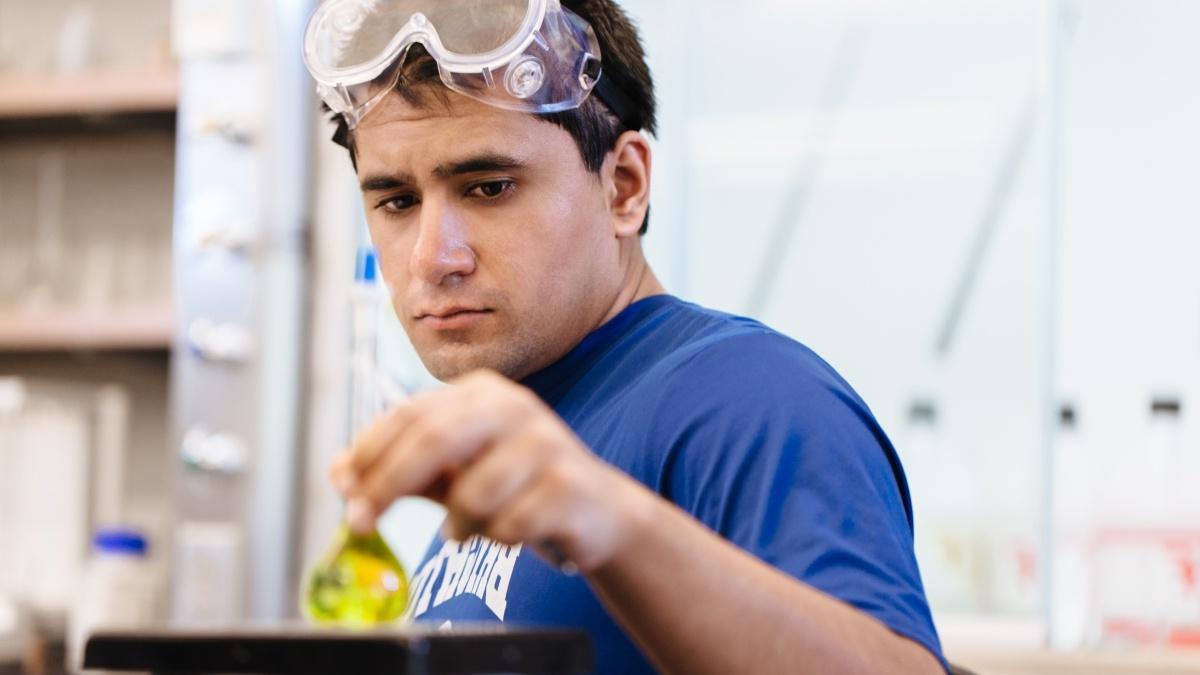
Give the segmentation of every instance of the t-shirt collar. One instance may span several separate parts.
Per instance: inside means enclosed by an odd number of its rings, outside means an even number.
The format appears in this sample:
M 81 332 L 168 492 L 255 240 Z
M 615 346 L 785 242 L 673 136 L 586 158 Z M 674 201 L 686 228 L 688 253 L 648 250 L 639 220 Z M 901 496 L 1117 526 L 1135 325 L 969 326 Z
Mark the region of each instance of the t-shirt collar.
M 678 302 L 674 296 L 664 294 L 647 297 L 632 303 L 610 320 L 585 337 L 581 342 L 558 361 L 523 379 L 520 383 L 531 389 L 545 401 L 552 405 L 558 400 L 594 365 L 599 361 L 627 334 L 661 307 Z

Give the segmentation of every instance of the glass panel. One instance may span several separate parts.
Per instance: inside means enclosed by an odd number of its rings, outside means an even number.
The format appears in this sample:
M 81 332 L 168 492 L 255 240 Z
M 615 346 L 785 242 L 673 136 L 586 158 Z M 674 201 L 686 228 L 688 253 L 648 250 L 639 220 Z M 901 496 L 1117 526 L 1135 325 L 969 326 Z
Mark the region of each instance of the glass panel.
M 1200 266 L 1196 262 L 1200 244 L 1200 89 L 1195 85 L 1200 59 L 1194 28 L 1200 24 L 1200 4 L 1183 0 L 1096 0 L 1071 4 L 1069 50 L 1063 90 L 1063 226 L 1059 383 L 1076 411 L 1076 423 L 1062 430 L 1058 450 L 1054 610 L 1055 643 L 1061 646 L 1127 644 L 1181 647 L 1200 645 L 1200 593 L 1196 573 L 1200 566 L 1200 428 L 1194 408 L 1200 382 Z
M 764 1 L 730 5 L 713 0 L 693 3 L 683 26 L 670 26 L 671 2 L 630 3 L 642 15 L 655 72 L 663 83 L 664 121 L 655 168 L 668 185 L 656 193 L 650 253 L 673 291 L 710 306 L 755 317 L 811 346 L 841 371 L 872 407 L 900 450 L 914 493 L 917 551 L 938 621 L 958 612 L 1041 620 L 1047 389 L 1047 99 L 1039 94 L 1047 64 L 1046 3 L 1036 0 L 920 3 Z

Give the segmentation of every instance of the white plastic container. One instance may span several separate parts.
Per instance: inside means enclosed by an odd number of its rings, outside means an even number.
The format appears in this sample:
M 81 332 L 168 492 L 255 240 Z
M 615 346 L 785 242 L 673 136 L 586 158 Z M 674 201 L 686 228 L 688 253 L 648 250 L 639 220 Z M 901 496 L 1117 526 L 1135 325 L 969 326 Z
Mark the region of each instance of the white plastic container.
M 27 619 L 19 606 L 13 598 L 0 593 L 0 670 L 20 664 L 26 648 L 29 637 L 29 628 Z
M 1088 454 L 1079 431 L 1076 412 L 1072 406 L 1064 406 L 1060 412 L 1060 425 L 1055 446 L 1052 522 L 1055 551 L 1053 558 L 1050 638 L 1053 646 L 1062 651 L 1076 650 L 1083 647 L 1088 639 L 1089 622 L 1092 618 L 1091 595 L 1093 573 L 1089 550 L 1095 528 L 1095 461 Z
M 931 401 L 916 401 L 909 409 L 909 428 L 899 449 L 909 485 L 913 507 L 915 552 L 930 603 L 939 611 L 963 613 L 978 612 L 983 605 L 984 575 L 984 552 L 979 534 L 981 515 L 977 485 L 960 448 L 947 445 L 939 422 L 939 411 Z
M 100 628 L 137 628 L 153 625 L 157 618 L 158 598 L 158 586 L 153 569 L 148 560 L 146 538 L 138 531 L 121 529 L 103 529 L 95 534 L 93 548 L 70 620 L 68 636 L 68 663 L 74 671 L 80 671 L 86 641 L 93 631 Z

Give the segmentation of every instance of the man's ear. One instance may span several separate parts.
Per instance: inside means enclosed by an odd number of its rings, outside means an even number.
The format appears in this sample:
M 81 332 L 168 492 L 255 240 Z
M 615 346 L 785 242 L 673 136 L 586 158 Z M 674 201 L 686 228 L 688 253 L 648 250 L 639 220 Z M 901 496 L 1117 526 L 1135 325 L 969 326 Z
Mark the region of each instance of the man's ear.
M 642 226 L 649 206 L 652 152 L 648 140 L 638 131 L 626 131 L 618 138 L 604 165 L 603 172 L 614 233 L 619 238 L 636 237 Z

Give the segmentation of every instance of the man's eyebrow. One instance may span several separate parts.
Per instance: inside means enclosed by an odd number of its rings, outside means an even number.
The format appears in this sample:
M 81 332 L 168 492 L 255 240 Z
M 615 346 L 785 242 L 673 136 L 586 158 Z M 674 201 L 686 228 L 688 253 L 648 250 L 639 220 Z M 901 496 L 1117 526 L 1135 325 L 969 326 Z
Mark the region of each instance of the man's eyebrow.
M 438 166 L 433 172 L 436 177 L 443 179 L 467 174 L 497 171 L 506 171 L 524 168 L 525 163 L 513 157 L 497 153 L 485 153 L 458 161 Z
M 415 182 L 410 174 L 404 173 L 396 173 L 394 174 L 373 174 L 366 177 L 361 181 L 361 190 L 364 192 L 385 191 L 413 185 Z
M 526 164 L 520 160 L 510 156 L 498 153 L 485 153 L 442 165 L 434 168 L 433 175 L 441 180 L 468 174 L 501 171 L 508 171 L 525 168 Z M 366 177 L 361 181 L 362 192 L 385 191 L 411 186 L 416 183 L 412 175 L 404 172 L 398 172 L 391 174 L 373 174 Z

